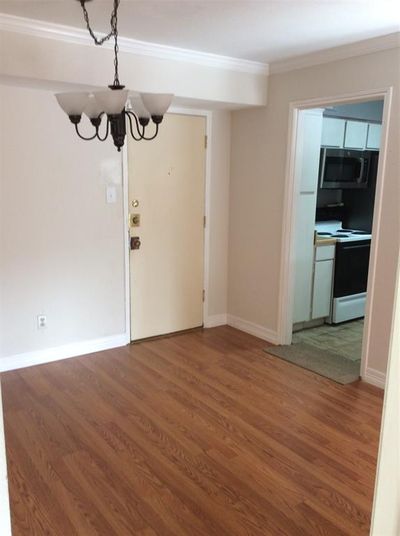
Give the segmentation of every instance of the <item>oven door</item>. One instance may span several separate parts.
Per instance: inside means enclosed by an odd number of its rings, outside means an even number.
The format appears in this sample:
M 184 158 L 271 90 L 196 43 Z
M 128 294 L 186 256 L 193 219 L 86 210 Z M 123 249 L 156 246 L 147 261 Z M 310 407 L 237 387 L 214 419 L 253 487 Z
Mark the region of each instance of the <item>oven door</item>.
M 368 152 L 364 151 L 356 151 L 352 150 L 321 148 L 320 167 L 320 187 L 323 189 L 338 189 L 353 188 L 351 189 L 366 188 L 368 185 L 368 177 L 370 156 Z
M 370 240 L 347 242 L 337 242 L 336 246 L 333 297 L 336 298 L 365 293 L 367 289 L 370 249 Z

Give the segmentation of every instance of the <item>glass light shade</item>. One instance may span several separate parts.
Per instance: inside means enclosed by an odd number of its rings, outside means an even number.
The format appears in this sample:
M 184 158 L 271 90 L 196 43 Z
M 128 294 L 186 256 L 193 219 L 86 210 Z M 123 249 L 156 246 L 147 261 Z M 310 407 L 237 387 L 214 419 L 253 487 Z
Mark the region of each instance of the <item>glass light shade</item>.
M 117 89 L 113 90 L 109 89 L 107 90 L 94 93 L 94 96 L 98 104 L 106 114 L 110 115 L 114 115 L 119 114 L 124 110 L 125 106 L 128 96 L 129 90 L 121 89 Z
M 145 118 L 150 119 L 150 114 L 143 104 L 143 103 L 140 97 L 134 97 L 136 98 L 131 98 L 131 102 L 132 108 L 135 114 L 138 118 Z
M 103 108 L 100 106 L 98 101 L 94 96 L 90 96 L 90 97 L 86 106 L 84 110 L 85 115 L 90 119 L 94 119 L 98 118 L 101 113 L 103 112 Z
M 171 103 L 173 98 L 173 94 L 164 94 L 142 93 L 141 96 L 142 101 L 146 109 L 147 109 L 151 116 L 163 116 L 168 109 Z
M 76 115 L 77 116 L 81 116 L 88 102 L 89 98 L 89 93 L 85 93 L 81 92 L 77 93 L 67 92 L 69 93 L 59 93 L 55 95 L 56 98 L 60 106 L 63 110 L 68 116 Z

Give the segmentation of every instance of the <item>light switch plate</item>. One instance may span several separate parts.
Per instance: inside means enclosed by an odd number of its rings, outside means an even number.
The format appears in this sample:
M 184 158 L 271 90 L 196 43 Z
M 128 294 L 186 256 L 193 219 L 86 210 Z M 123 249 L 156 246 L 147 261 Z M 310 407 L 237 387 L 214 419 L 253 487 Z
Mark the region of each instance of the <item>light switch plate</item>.
M 107 203 L 116 203 L 117 199 L 117 194 L 116 187 L 111 185 L 106 187 L 106 197 Z

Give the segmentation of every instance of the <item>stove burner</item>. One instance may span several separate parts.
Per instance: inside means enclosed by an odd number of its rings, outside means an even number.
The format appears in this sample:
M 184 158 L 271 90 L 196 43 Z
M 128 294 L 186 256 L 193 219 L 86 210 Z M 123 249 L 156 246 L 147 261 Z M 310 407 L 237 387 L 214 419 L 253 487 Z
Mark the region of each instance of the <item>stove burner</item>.
M 355 235 L 363 235 L 370 234 L 364 231 L 353 231 L 352 234 Z
M 341 233 L 339 234 L 340 233 L 331 235 L 333 238 L 349 238 L 350 236 L 351 235 Z
M 329 232 L 317 232 L 317 235 L 320 236 L 330 236 L 333 234 Z
M 340 229 L 335 232 L 337 233 L 346 233 L 351 232 L 353 231 L 342 229 Z

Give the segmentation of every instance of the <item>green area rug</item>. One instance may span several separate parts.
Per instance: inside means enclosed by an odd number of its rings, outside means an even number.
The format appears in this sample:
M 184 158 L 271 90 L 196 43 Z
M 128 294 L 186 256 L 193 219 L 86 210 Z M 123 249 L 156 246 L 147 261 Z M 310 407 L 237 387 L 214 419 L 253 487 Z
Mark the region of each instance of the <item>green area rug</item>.
M 278 346 L 270 346 L 264 349 L 266 353 L 280 358 L 301 367 L 333 380 L 341 384 L 347 384 L 358 380 L 360 373 L 360 360 L 354 361 L 347 359 L 336 353 L 304 343 L 295 343 L 297 344 Z

